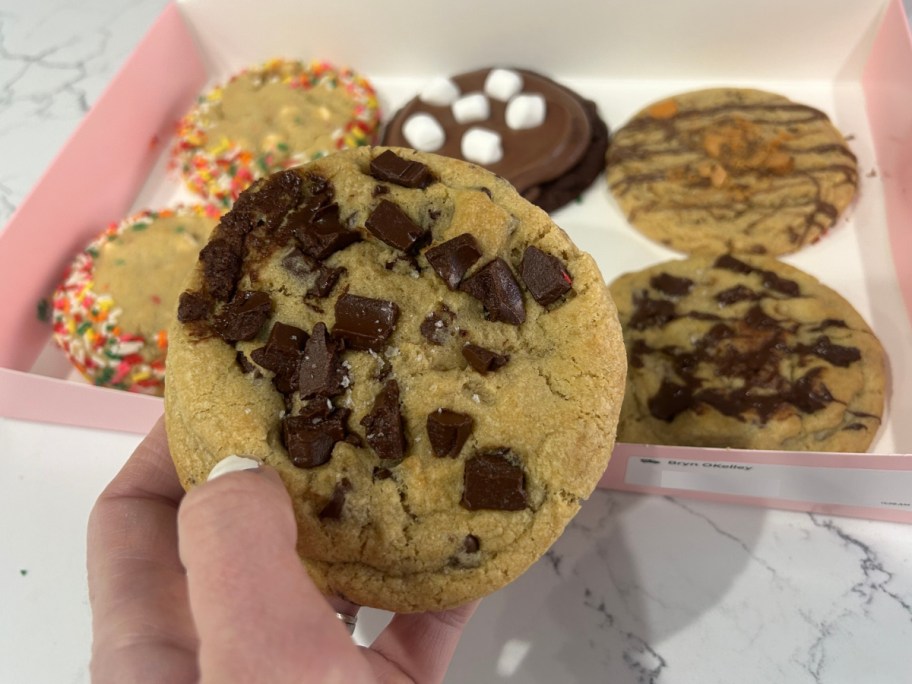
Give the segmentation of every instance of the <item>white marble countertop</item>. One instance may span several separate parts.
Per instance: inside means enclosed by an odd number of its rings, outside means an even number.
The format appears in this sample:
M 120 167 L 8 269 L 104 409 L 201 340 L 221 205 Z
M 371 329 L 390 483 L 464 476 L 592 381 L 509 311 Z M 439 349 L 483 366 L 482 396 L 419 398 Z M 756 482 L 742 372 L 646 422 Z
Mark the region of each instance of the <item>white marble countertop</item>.
M 461 682 L 763 683 L 912 682 L 912 526 L 597 491 L 547 556 L 511 586 L 486 599 L 463 638 L 446 681 Z M 91 633 L 84 567 L 86 518 L 94 499 L 140 439 L 136 436 L 0 419 L 0 588 L 0 682 L 86 682 Z M 4 224 L 164 5 L 166 0 L 0 0 L 0 224 Z M 358 633 L 366 640 L 384 624 L 386 615 L 369 610 L 363 614 Z

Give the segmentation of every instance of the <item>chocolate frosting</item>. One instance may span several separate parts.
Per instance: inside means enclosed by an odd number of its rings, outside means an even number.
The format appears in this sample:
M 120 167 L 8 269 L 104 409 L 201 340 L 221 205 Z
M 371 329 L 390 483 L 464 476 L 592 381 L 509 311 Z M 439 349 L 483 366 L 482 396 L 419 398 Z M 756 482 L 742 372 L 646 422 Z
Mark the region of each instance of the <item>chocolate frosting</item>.
M 534 72 L 520 69 L 511 69 L 523 77 L 523 93 L 543 95 L 546 102 L 546 117 L 542 125 L 530 129 L 515 130 L 508 127 L 505 120 L 506 102 L 489 97 L 490 117 L 484 120 L 461 123 L 456 121 L 449 105 L 440 106 L 429 104 L 416 97 L 395 114 L 384 132 L 383 145 L 411 147 L 402 132 L 403 123 L 418 112 L 432 115 L 444 129 L 446 136 L 443 146 L 433 152 L 449 157 L 464 159 L 461 153 L 461 137 L 471 127 L 479 127 L 497 132 L 502 137 L 503 157 L 500 161 L 485 165 L 488 169 L 510 181 L 521 194 L 532 188 L 564 174 L 580 162 L 589 147 L 591 139 L 591 127 L 586 111 L 578 98 L 554 81 Z M 485 80 L 491 69 L 486 68 L 452 77 L 462 95 L 484 91 Z

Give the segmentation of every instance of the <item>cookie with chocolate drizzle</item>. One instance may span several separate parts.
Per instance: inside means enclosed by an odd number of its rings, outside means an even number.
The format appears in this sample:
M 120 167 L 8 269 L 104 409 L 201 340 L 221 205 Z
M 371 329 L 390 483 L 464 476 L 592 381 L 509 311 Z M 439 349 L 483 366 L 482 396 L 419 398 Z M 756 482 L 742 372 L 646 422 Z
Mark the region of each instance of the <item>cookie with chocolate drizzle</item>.
M 406 147 L 469 161 L 483 166 L 511 182 L 523 197 L 551 213 L 577 198 L 603 172 L 608 141 L 608 128 L 594 103 L 542 74 L 523 69 L 485 68 L 445 78 L 431 79 L 418 95 L 398 110 L 384 127 L 382 144 Z
M 842 135 L 823 112 L 779 95 L 751 89 L 719 88 L 685 93 L 659 101 L 643 109 L 613 135 L 607 155 L 606 177 L 612 194 L 632 225 L 645 235 L 673 249 L 688 254 L 724 252 L 775 256 L 793 252 L 822 238 L 854 198 L 858 182 L 857 161 Z
M 703 256 L 668 262 L 619 277 L 610 287 L 621 317 L 630 369 L 617 439 L 625 442 L 753 449 L 864 452 L 879 430 L 884 403 L 885 357 L 881 344 L 862 318 L 845 299 L 806 273 L 769 257 Z
M 300 556 L 321 589 L 357 603 L 400 612 L 447 609 L 487 594 L 515 578 L 547 550 L 597 484 L 610 456 L 623 394 L 626 360 L 615 308 L 597 267 L 543 212 L 521 198 L 506 180 L 467 162 L 402 149 L 357 148 L 255 182 L 220 221 L 180 299 L 177 322 L 171 331 L 165 411 L 169 441 L 181 482 L 188 488 L 204 480 L 217 461 L 230 454 L 250 455 L 273 466 L 285 481 L 297 511 Z

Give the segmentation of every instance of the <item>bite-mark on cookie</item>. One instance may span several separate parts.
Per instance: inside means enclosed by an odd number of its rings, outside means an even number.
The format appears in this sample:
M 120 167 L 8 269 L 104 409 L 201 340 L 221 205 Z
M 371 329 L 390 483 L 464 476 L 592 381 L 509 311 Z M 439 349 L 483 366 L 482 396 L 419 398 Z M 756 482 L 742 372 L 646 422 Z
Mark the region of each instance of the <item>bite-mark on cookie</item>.
M 290 491 L 298 524 L 300 557 L 322 590 L 362 604 L 403 612 L 445 609 L 490 593 L 517 577 L 550 546 L 595 487 L 610 456 L 623 391 L 625 356 L 616 312 L 593 259 L 577 249 L 545 213 L 523 200 L 505 180 L 465 162 L 403 149 L 358 148 L 259 180 L 225 215 L 186 286 L 174 328 L 165 406 L 169 441 L 181 481 L 187 488 L 204 480 L 215 463 L 228 454 L 247 454 L 276 467 Z M 337 274 L 333 285 L 317 292 L 312 284 L 322 270 Z
M 780 450 L 863 452 L 870 446 L 881 424 L 886 378 L 884 351 L 872 330 L 846 300 L 808 274 L 771 258 L 722 255 L 670 261 L 619 277 L 610 286 L 623 325 L 629 365 L 628 382 L 619 427 L 618 440 L 637 443 Z
M 690 254 L 723 252 L 773 256 L 791 253 L 824 237 L 855 196 L 858 180 L 857 161 L 842 134 L 821 111 L 773 93 L 744 88 L 717 88 L 684 93 L 650 104 L 614 133 L 608 150 L 606 176 L 612 194 L 634 227 L 650 238 L 678 251 Z

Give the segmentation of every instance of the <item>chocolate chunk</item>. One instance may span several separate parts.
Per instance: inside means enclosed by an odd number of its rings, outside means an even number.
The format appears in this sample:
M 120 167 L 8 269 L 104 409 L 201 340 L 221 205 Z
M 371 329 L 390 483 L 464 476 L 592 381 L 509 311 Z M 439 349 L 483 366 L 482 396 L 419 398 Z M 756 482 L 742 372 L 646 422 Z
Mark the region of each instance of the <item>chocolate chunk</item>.
M 801 354 L 812 354 L 826 361 L 835 366 L 844 368 L 861 359 L 861 352 L 856 348 L 833 344 L 827 335 L 821 335 L 810 345 L 798 345 L 795 351 Z
M 280 322 L 276 322 L 270 332 L 270 335 L 267 341 L 267 348 L 289 352 L 294 352 L 301 351 L 304 347 L 308 339 L 306 332 L 299 328 L 286 324 Z
M 203 272 L 206 289 L 213 298 L 219 301 L 226 301 L 230 299 L 238 280 L 242 263 L 241 255 L 237 252 L 238 247 L 228 240 L 223 238 L 217 238 L 212 240 L 200 250 L 199 259 L 203 265 Z
M 406 441 L 403 420 L 401 414 L 399 400 L 399 386 L 395 380 L 390 380 L 385 383 L 380 392 L 376 397 L 371 411 L 361 419 L 361 425 L 367 429 L 366 440 L 381 460 L 401 460 L 405 455 Z
M 344 294 L 335 303 L 335 322 L 332 332 L 334 336 L 345 341 L 348 347 L 358 350 L 379 350 L 392 333 L 399 316 L 399 307 L 393 302 L 348 294 Z
M 419 162 L 406 160 L 387 149 L 371 161 L 370 168 L 371 176 L 378 180 L 390 182 L 403 187 L 423 189 L 436 180 L 428 167 L 424 164 Z
M 319 269 L 320 263 L 318 260 L 306 254 L 296 247 L 282 259 L 282 266 L 291 273 L 297 277 L 302 279 L 306 279 L 310 277 Z
M 680 413 L 692 408 L 692 388 L 666 380 L 664 380 L 657 393 L 649 399 L 647 404 L 651 414 L 660 421 L 671 422 Z
M 434 456 L 456 458 L 473 430 L 474 422 L 471 416 L 443 408 L 439 408 L 428 415 L 426 426 L 428 436 Z
M 698 343 L 698 347 L 702 349 L 708 347 L 712 346 L 722 340 L 732 338 L 735 334 L 734 330 L 726 324 L 718 323 L 710 328 L 710 329 Z
M 255 373 L 255 377 L 262 377 L 262 375 L 257 367 L 248 360 L 247 356 L 242 351 L 238 350 L 235 356 L 235 362 L 241 370 L 243 374 Z
M 321 260 L 361 239 L 361 234 L 357 231 L 348 229 L 341 223 L 338 205 L 332 202 L 330 195 L 318 195 L 313 197 L 302 207 L 289 215 L 287 221 L 293 227 L 293 231 L 304 253 L 313 258 Z
M 348 432 L 344 440 L 346 443 L 359 448 L 363 446 L 364 442 L 358 434 L 353 432 Z
M 309 403 L 298 416 L 287 416 L 282 420 L 283 432 L 283 441 L 292 462 L 298 468 L 312 468 L 324 464 L 330 460 L 334 446 L 338 442 L 344 440 L 347 431 L 345 423 L 350 411 L 344 408 L 330 409 L 325 399 L 320 398 Z
M 337 267 L 333 268 L 322 265 L 317 273 L 312 285 L 306 293 L 306 297 L 325 298 L 329 296 L 342 274 L 347 270 L 343 267 Z
M 715 298 L 718 303 L 723 306 L 728 306 L 743 301 L 756 301 L 763 297 L 744 285 L 737 285 L 718 293 Z
M 268 293 L 257 291 L 239 291 L 225 307 L 215 321 L 216 330 L 225 341 L 234 342 L 254 339 L 272 312 L 272 303 Z
M 779 328 L 779 321 L 765 313 L 759 305 L 754 305 L 747 313 L 744 318 L 744 322 L 750 327 L 756 330 L 767 329 L 775 329 Z
M 384 467 L 379 466 L 375 466 L 372 471 L 372 479 L 376 481 L 380 481 L 385 480 L 391 478 L 393 474 L 391 469 Z
M 572 279 L 563 264 L 558 258 L 530 245 L 524 252 L 520 268 L 520 276 L 533 298 L 542 306 L 547 306 L 558 300 L 572 288 Z
M 643 330 L 654 327 L 662 327 L 669 322 L 677 318 L 676 306 L 673 301 L 662 299 L 652 299 L 644 292 L 634 294 L 633 301 L 635 308 L 628 323 L 629 327 L 635 330 Z
M 252 350 L 251 357 L 256 363 L 274 373 L 273 383 L 278 391 L 284 394 L 290 394 L 298 389 L 298 367 L 302 351 L 308 339 L 307 333 L 299 328 L 276 321 L 271 330 L 266 346 Z
M 210 312 L 212 303 L 211 299 L 202 293 L 191 291 L 184 291 L 179 297 L 177 316 L 179 322 L 184 323 L 206 319 Z
M 298 388 L 302 398 L 307 399 L 316 396 L 331 397 L 343 392 L 349 381 L 346 370 L 341 361 L 341 344 L 330 336 L 324 323 L 320 322 L 316 324 L 310 337 L 305 345 L 298 369 Z
M 469 534 L 464 538 L 463 545 L 463 552 L 471 554 L 477 553 L 480 549 L 480 541 L 476 536 Z
M 650 286 L 670 296 L 677 297 L 688 295 L 693 285 L 693 281 L 687 278 L 674 276 L 668 273 L 663 273 L 653 276 L 650 280 Z
M 365 222 L 365 227 L 380 240 L 390 246 L 405 252 L 411 252 L 425 242 L 430 236 L 429 232 L 414 222 L 399 206 L 392 202 L 384 199 L 375 208 Z
M 464 357 L 475 370 L 483 375 L 489 372 L 497 370 L 506 364 L 509 360 L 509 356 L 500 354 L 475 344 L 468 343 L 462 348 L 462 353 Z
M 721 255 L 714 263 L 714 267 L 729 270 L 733 272 L 746 275 L 753 273 L 759 275 L 765 287 L 790 297 L 796 297 L 800 295 L 800 286 L 794 281 L 783 278 L 771 271 L 755 268 L 744 262 L 730 255 Z
M 724 254 L 717 258 L 713 265 L 714 268 L 719 268 L 746 275 L 754 272 L 753 267 L 729 254 Z
M 231 210 L 222 219 L 222 223 L 241 236 L 248 234 L 257 226 L 267 227 L 266 233 L 274 233 L 279 227 L 285 214 L 300 203 L 304 193 L 304 178 L 297 172 L 291 169 L 279 172 L 257 181 L 238 197 Z M 310 192 L 325 192 L 328 187 L 328 180 L 313 174 L 307 175 Z
M 459 289 L 471 295 L 482 302 L 487 318 L 492 321 L 498 321 L 514 325 L 521 325 L 525 320 L 525 310 L 521 292 L 510 268 L 504 260 L 498 257 L 489 262 L 460 284 Z
M 795 381 L 788 399 L 792 404 L 805 413 L 811 414 L 823 409 L 835 400 L 828 389 L 819 378 L 822 368 L 815 368 Z
M 790 297 L 796 297 L 800 295 L 800 287 L 797 282 L 787 279 L 781 277 L 771 271 L 760 270 L 763 284 L 767 288 L 786 295 Z
M 345 269 L 341 267 L 335 268 L 329 267 L 318 260 L 306 254 L 301 250 L 296 248 L 283 258 L 282 265 L 291 273 L 305 281 L 309 286 L 306 296 L 310 297 L 323 298 L 327 297 Z
M 468 233 L 464 233 L 428 249 L 423 254 L 435 271 L 444 281 L 450 290 L 456 290 L 468 269 L 481 257 L 481 252 L 474 236 Z
M 461 505 L 468 510 L 490 509 L 515 511 L 525 509 L 528 505 L 525 487 L 525 474 L 521 465 L 517 464 L 518 458 L 507 448 L 498 448 L 493 450 L 480 453 L 466 461 L 464 473 L 464 488 Z
M 447 341 L 451 334 L 450 327 L 455 319 L 455 313 L 450 310 L 445 304 L 440 303 L 434 311 L 428 314 L 419 326 L 420 333 L 432 344 L 438 346 L 444 345 Z
M 339 520 L 344 506 L 348 492 L 352 490 L 352 484 L 348 478 L 343 478 L 335 487 L 331 498 L 318 514 L 319 519 L 324 520 Z

